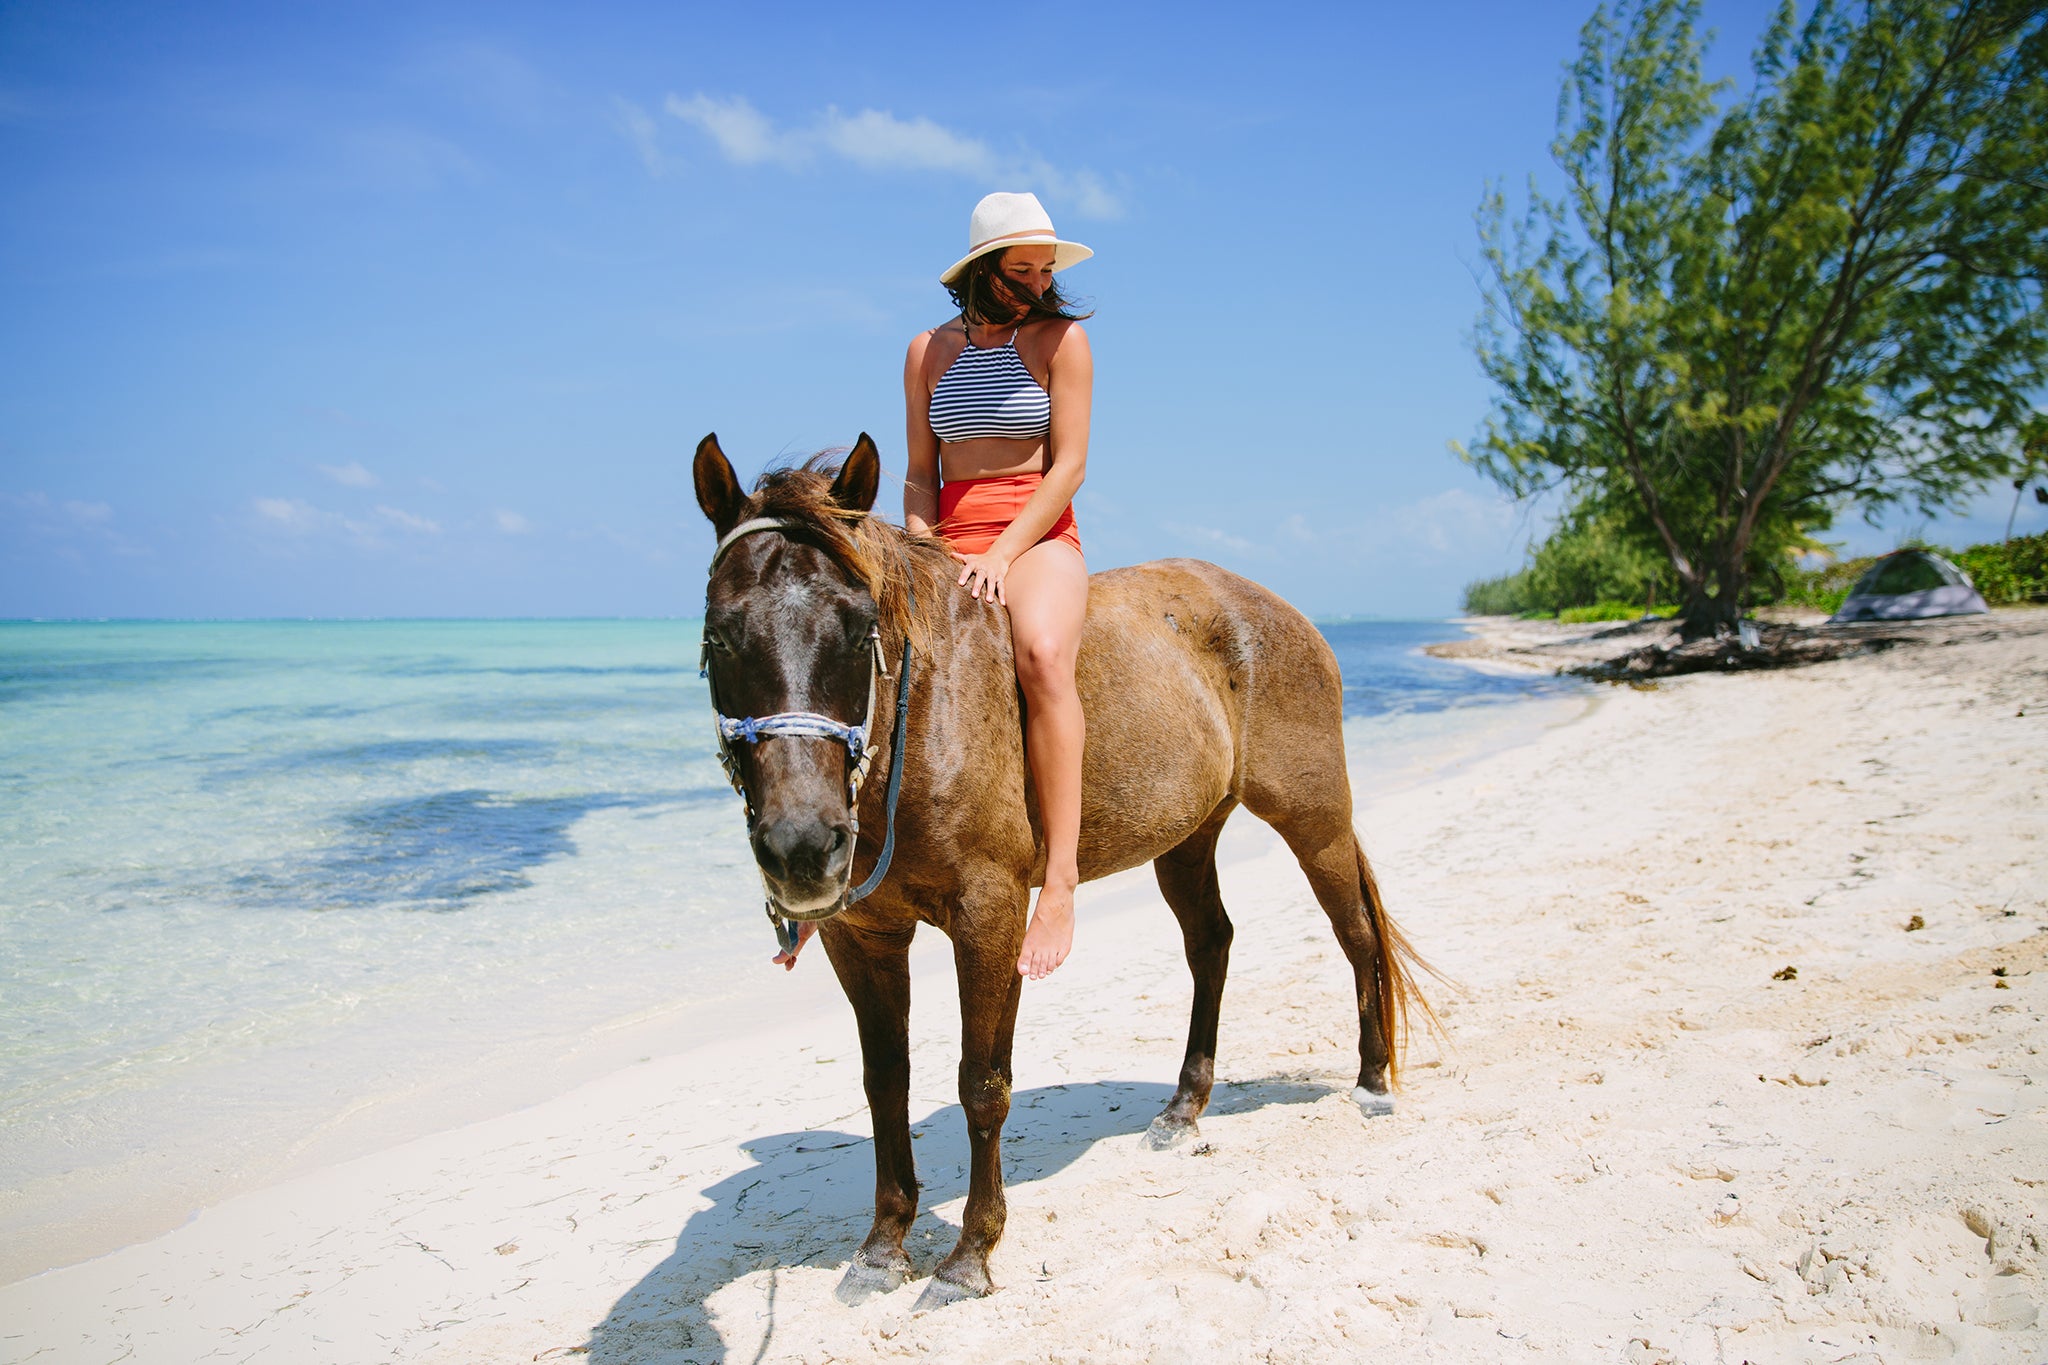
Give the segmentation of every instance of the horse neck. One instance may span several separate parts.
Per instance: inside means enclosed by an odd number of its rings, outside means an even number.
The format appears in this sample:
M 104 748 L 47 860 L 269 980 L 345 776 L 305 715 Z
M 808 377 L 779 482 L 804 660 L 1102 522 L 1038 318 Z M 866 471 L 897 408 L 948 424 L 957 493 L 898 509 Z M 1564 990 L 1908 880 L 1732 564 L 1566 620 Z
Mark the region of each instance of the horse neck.
M 958 654 L 973 632 L 964 628 L 977 622 L 989 609 L 984 603 L 970 599 L 958 585 L 958 562 L 936 546 L 911 542 L 904 532 L 896 531 L 903 539 L 900 549 L 908 583 L 922 609 L 929 632 L 924 648 L 934 663 L 959 663 Z M 1008 630 L 1000 632 L 1007 654 Z M 1005 656 L 1000 665 L 1008 669 L 1015 667 Z
M 953 614 L 948 610 L 950 581 L 945 567 L 953 562 L 929 546 L 913 542 L 905 534 L 900 551 L 905 573 L 905 584 L 915 605 L 915 614 L 924 626 L 922 646 L 927 652 L 944 649 Z

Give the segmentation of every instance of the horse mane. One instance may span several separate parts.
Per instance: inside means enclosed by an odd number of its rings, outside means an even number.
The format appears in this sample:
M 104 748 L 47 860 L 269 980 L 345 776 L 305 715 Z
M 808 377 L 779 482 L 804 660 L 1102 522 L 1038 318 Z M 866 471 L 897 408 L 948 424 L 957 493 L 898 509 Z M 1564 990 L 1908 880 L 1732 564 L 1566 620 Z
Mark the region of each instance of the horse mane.
M 842 569 L 865 586 L 876 603 L 885 650 L 893 655 L 906 638 L 921 652 L 928 652 L 936 618 L 938 567 L 952 564 L 944 539 L 930 534 L 914 534 L 871 513 L 846 508 L 830 492 L 844 457 L 844 451 L 830 450 L 816 453 L 798 465 L 769 468 L 759 476 L 741 518 L 773 517 L 798 524 Z

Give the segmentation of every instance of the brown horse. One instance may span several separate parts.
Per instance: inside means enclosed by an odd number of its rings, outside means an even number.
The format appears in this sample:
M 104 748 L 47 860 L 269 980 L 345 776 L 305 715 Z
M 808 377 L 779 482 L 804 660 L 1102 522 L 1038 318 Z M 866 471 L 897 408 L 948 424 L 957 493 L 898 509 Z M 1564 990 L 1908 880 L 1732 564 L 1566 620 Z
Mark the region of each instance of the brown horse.
M 970 1128 L 971 1174 L 961 1236 L 919 1299 L 921 1309 L 990 1291 L 988 1260 L 1006 1222 L 999 1138 L 1010 1106 L 1012 1042 L 1023 982 L 1016 969 L 1031 888 L 1041 880 L 1045 854 L 1027 765 L 1007 615 L 956 589 L 957 566 L 942 545 L 870 517 L 881 473 L 875 445 L 864 432 L 842 464 L 768 471 L 747 496 L 713 435 L 699 444 L 693 469 L 697 499 L 721 538 L 707 588 L 705 657 L 732 773 L 748 804 L 750 840 L 772 902 L 788 919 L 822 921 L 820 939 L 857 1017 L 877 1164 L 876 1218 L 839 1287 L 846 1302 L 901 1285 L 911 1266 L 902 1244 L 919 1199 L 908 1119 L 908 947 L 920 922 L 951 937 L 963 1008 L 958 1094 Z M 1415 957 L 1386 912 L 1356 834 L 1342 741 L 1340 676 L 1330 648 L 1307 620 L 1274 594 L 1206 562 L 1171 560 L 1094 574 L 1077 671 L 1087 719 L 1080 868 L 1084 881 L 1153 861 L 1161 893 L 1179 920 L 1194 984 L 1192 1019 L 1178 1087 L 1147 1135 L 1160 1148 L 1190 1136 L 1211 1095 L 1219 1008 L 1233 929 L 1219 895 L 1214 851 L 1225 820 L 1240 803 L 1278 831 L 1299 861 L 1355 973 L 1361 1066 L 1353 1095 L 1367 1115 L 1387 1113 Z M 903 677 L 884 673 L 889 654 L 909 673 L 898 809 L 881 781 L 859 782 L 867 754 L 884 773 L 896 764 L 889 703 Z M 892 836 L 896 855 L 870 896 L 849 896 L 855 877 L 871 878 Z

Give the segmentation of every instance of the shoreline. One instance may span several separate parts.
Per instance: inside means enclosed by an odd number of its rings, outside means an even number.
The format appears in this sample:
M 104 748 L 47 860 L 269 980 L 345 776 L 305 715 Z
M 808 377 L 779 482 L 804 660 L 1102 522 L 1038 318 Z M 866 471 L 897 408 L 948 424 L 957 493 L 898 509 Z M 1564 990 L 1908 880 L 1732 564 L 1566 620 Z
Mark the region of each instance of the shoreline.
M 791 1013 L 807 1018 L 824 1013 L 840 997 L 828 979 L 825 984 L 776 980 L 774 996 L 681 1000 L 589 1022 L 566 1037 L 545 1032 L 506 1041 L 481 1054 L 446 1055 L 319 1108 L 296 1109 L 256 1131 L 276 1144 L 236 1147 L 210 1145 L 215 1129 L 182 1129 L 123 1163 L 102 1163 L 24 1181 L 3 1193 L 13 1250 L 0 1248 L 0 1285 L 85 1264 L 188 1226 L 211 1208 L 416 1140 L 522 1111 L 647 1060 L 690 1050 L 710 1031 L 728 1043 Z M 201 1104 L 237 1084 L 237 1064 L 219 1061 L 165 1098 L 180 1104 Z M 764 923 L 760 955 L 764 976 L 773 945 Z M 265 1058 L 263 1075 L 276 1075 L 282 1064 Z M 45 1263 L 31 1268 L 24 1247 Z
M 503 1041 L 486 1052 L 430 1060 L 314 1112 L 300 1127 L 274 1120 L 253 1135 L 280 1140 L 233 1145 L 203 1141 L 210 1129 L 174 1130 L 128 1160 L 27 1179 L 0 1194 L 10 1235 L 0 1247 L 0 1285 L 78 1266 L 184 1228 L 211 1208 L 404 1144 L 535 1107 L 647 1061 L 713 1046 L 740 1046 L 751 1035 L 791 1021 L 837 1019 L 844 1000 L 820 951 L 789 975 L 767 965 L 774 945 L 765 925 L 739 911 L 747 929 L 758 929 L 758 952 L 740 968 L 760 975 L 710 1001 L 682 999 L 589 1023 L 567 1035 L 539 1034 Z M 1545 698 L 1452 709 L 1441 725 L 1396 747 L 1402 753 L 1467 764 L 1492 751 L 1525 743 L 1547 720 L 1517 722 L 1513 716 L 1547 717 Z M 1227 826 L 1218 857 L 1224 865 L 1263 853 L 1273 836 L 1250 816 Z M 1098 915 L 1129 898 L 1120 888 L 1133 881 L 1140 897 L 1156 896 L 1150 871 L 1142 867 L 1085 889 Z M 927 931 L 914 946 L 914 969 L 921 982 L 950 973 L 950 949 L 942 935 Z M 203 1104 L 237 1082 L 236 1068 L 222 1063 L 188 1084 L 181 1101 Z M 1415 725 L 1376 718 L 1356 724 L 1380 739 L 1390 730 L 1407 736 Z M 606 857 L 607 837 L 595 827 L 584 828 L 585 857 Z
M 986 1359 L 1131 1358 L 1170 1338 L 1186 1360 L 1324 1359 L 1375 1351 L 1406 1359 L 1837 1359 L 1850 1352 L 2017 1361 L 2039 1356 L 2048 1197 L 2048 1112 L 2023 1092 L 2048 1081 L 2048 908 L 2037 875 L 2048 797 L 2048 642 L 2028 631 L 1770 673 L 1684 677 L 1649 690 L 1605 689 L 1570 722 L 1413 783 L 1376 788 L 1353 757 L 1360 831 L 1403 929 L 1462 990 L 1434 990 L 1448 1040 L 1412 1039 L 1398 1114 L 1366 1124 L 1346 1098 L 1357 1061 L 1347 973 L 1298 870 L 1268 830 L 1247 821 L 1220 876 L 1237 928 L 1213 1101 L 1197 1148 L 1152 1155 L 1135 1143 L 1178 1071 L 1188 987 L 1177 934 L 1144 868 L 1093 885 L 1083 953 L 1024 997 L 1008 1142 L 1010 1221 L 992 1298 L 912 1317 L 918 1283 L 851 1310 L 830 1294 L 866 1223 L 872 1178 L 857 1055 L 843 1004 L 772 1025 L 755 1038 L 641 1061 L 540 1104 L 237 1197 L 162 1238 L 0 1289 L 8 1350 L 53 1345 L 69 1359 L 193 1359 L 219 1346 L 304 1361 L 884 1359 L 933 1352 Z M 954 1005 L 939 935 L 914 972 L 912 1109 L 926 1196 L 909 1244 L 921 1276 L 955 1235 L 964 1151 L 952 1089 Z M 796 972 L 838 997 L 821 961 Z

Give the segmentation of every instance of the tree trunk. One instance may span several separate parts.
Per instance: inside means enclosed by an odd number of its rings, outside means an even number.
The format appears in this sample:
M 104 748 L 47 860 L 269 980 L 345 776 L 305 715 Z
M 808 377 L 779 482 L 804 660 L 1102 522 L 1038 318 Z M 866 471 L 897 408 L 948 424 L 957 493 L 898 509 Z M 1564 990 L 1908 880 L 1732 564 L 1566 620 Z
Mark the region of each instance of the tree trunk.
M 1681 610 L 1681 638 L 1688 641 L 1735 634 L 1743 612 L 1743 599 L 1747 585 L 1742 555 L 1726 556 L 1704 576 L 1685 585 Z

